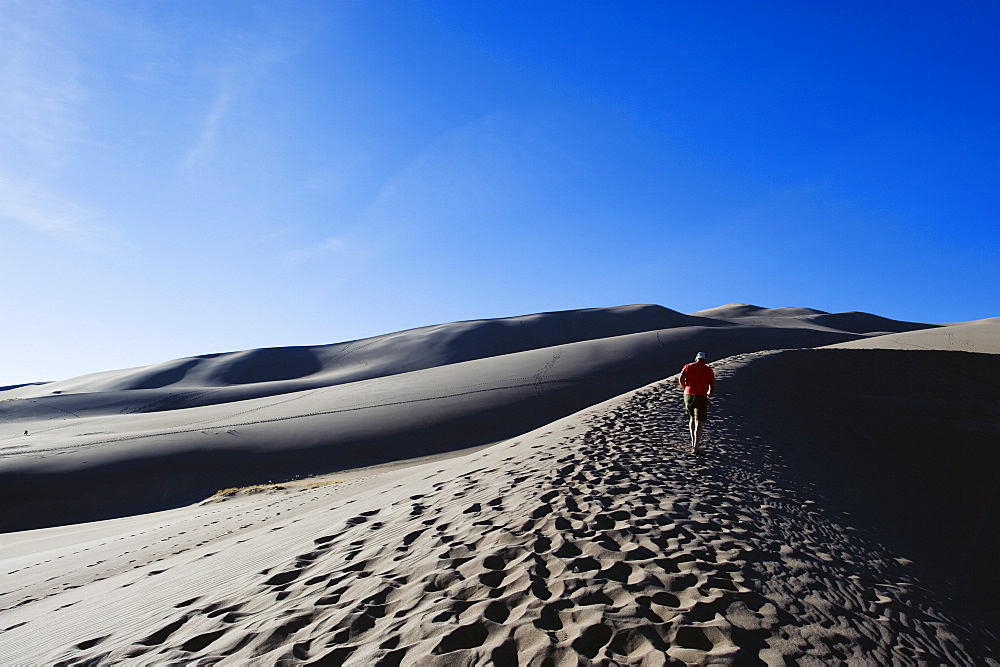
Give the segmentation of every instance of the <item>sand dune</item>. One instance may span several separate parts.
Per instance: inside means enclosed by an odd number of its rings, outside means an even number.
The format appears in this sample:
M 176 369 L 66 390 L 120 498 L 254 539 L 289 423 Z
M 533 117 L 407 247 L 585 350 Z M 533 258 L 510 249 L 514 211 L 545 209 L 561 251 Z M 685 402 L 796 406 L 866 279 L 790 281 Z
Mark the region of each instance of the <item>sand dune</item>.
M 991 318 L 974 322 L 951 324 L 936 328 L 855 340 L 829 346 L 853 349 L 937 350 L 1000 354 L 1000 318 Z
M 39 387 L 29 387 L 9 393 L 11 398 L 45 397 L 55 393 L 103 392 L 171 388 L 231 388 L 249 385 L 266 385 L 255 392 L 229 391 L 225 400 L 353 382 L 467 361 L 590 340 L 686 326 L 727 326 L 728 322 L 682 314 L 657 305 L 636 305 L 611 308 L 545 313 L 500 319 L 467 321 L 424 327 L 361 340 L 319 346 L 270 348 L 207 355 L 170 361 L 152 366 L 93 374 Z
M 959 598 L 944 580 L 958 565 L 935 571 L 892 548 L 803 482 L 782 448 L 787 431 L 763 438 L 748 413 L 747 395 L 768 385 L 776 362 L 786 368 L 834 368 L 864 351 L 792 351 L 746 355 L 716 365 L 720 385 L 733 388 L 713 404 L 711 457 L 692 457 L 683 451 L 686 436 L 672 379 L 652 384 L 471 455 L 317 487 L 288 490 L 99 523 L 12 534 L 0 550 L 0 563 L 14 586 L 0 595 L 0 654 L 11 660 L 40 664 L 117 662 L 254 664 L 621 664 L 708 663 L 997 664 L 998 640 L 988 632 L 994 611 Z M 857 464 L 852 451 L 833 452 L 829 463 L 845 470 Z M 907 479 L 891 475 L 882 481 L 902 490 Z M 812 419 L 812 412 L 797 412 L 791 421 Z
M 174 361 L 147 368 L 118 371 L 9 392 L 11 400 L 0 401 L 0 530 L 21 530 L 158 510 L 190 503 L 221 488 L 287 479 L 485 444 L 518 435 L 595 403 L 673 373 L 702 346 L 718 357 L 768 349 L 817 346 L 856 339 L 858 334 L 821 327 L 784 327 L 784 318 L 766 326 L 708 321 L 657 307 L 635 307 L 582 311 L 433 327 L 327 348 L 278 348 Z M 621 333 L 669 323 L 673 328 Z
M 882 334 L 915 331 L 935 328 L 940 325 L 898 321 L 867 313 L 859 312 L 832 313 L 808 308 L 792 307 L 769 309 L 747 304 L 729 304 L 724 306 L 697 312 L 691 315 L 734 324 L 751 324 L 763 326 L 779 326 L 787 328 L 798 327 L 864 334 Z
M 273 365 L 288 349 L 214 357 L 207 365 L 186 360 L 66 382 L 60 395 L 49 386 L 21 388 L 19 399 L 0 402 L 1 427 L 14 431 L 0 445 L 0 491 L 5 522 L 53 526 L 1 535 L 0 662 L 24 664 L 250 664 L 385 665 L 528 664 L 1000 664 L 996 485 L 1000 356 L 961 351 L 896 349 L 901 338 L 926 346 L 954 344 L 945 329 L 987 348 L 996 322 L 987 321 L 874 336 L 828 326 L 860 327 L 858 316 L 817 324 L 818 310 L 727 308 L 674 318 L 673 327 L 625 333 L 633 324 L 595 336 L 566 329 L 549 345 L 467 359 L 463 355 L 501 349 L 428 327 L 439 349 L 410 371 L 387 361 L 366 379 L 338 382 L 353 373 L 347 354 L 282 371 Z M 712 401 L 707 457 L 690 456 L 675 373 L 700 348 L 712 353 L 721 394 Z M 192 505 L 219 488 L 333 470 L 340 472 L 225 493 Z M 430 455 L 436 459 L 351 471 L 344 467 Z M 853 339 L 875 349 L 840 349 Z M 120 518 L 67 525 L 103 514 Z M 551 328 L 559 313 L 537 319 Z M 608 312 L 585 311 L 601 322 Z

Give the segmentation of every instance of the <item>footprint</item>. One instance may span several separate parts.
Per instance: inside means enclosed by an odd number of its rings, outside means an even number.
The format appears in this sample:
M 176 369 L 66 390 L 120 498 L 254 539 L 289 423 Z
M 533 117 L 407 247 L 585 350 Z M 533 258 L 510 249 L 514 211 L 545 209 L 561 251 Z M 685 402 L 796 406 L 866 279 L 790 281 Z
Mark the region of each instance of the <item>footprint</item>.
M 622 583 L 627 583 L 633 572 L 633 567 L 623 562 L 617 562 L 608 568 L 600 571 L 596 576 L 605 578 Z
M 161 644 L 189 620 L 190 616 L 186 615 L 165 626 L 138 643 L 144 646 L 153 646 Z
M 504 624 L 510 615 L 510 610 L 505 603 L 498 600 L 491 602 L 483 612 L 484 617 L 498 624 Z
M 712 642 L 706 635 L 704 630 L 700 627 L 686 626 L 679 627 L 675 636 L 674 642 L 678 647 L 706 651 L 710 651 L 714 646 Z
M 315 612 L 307 612 L 291 619 L 272 631 L 255 650 L 255 655 L 260 656 L 282 645 L 291 636 L 311 623 L 315 616 Z
M 503 581 L 506 577 L 506 573 L 502 571 L 492 571 L 480 574 L 478 578 L 480 582 L 490 588 L 499 588 Z
M 475 648 L 483 645 L 488 637 L 488 630 L 482 623 L 477 622 L 461 626 L 445 636 L 437 646 L 433 649 L 432 653 L 437 655 L 449 653 L 460 650 Z
M 303 570 L 292 570 L 280 573 L 273 576 L 269 579 L 262 585 L 269 586 L 280 586 L 291 582 L 298 578 L 301 574 Z
M 304 664 L 309 665 L 313 665 L 319 667 L 338 667 L 344 663 L 357 648 L 353 646 L 345 646 L 336 648 L 313 661 Z
M 411 533 L 407 533 L 406 537 L 403 538 L 403 545 L 409 546 L 415 542 L 417 538 L 421 536 L 427 529 L 422 527 L 420 530 L 416 530 Z
M 607 626 L 601 624 L 597 624 L 589 627 L 584 630 L 580 637 L 573 641 L 572 646 L 579 653 L 592 660 L 597 656 L 600 651 L 610 640 L 613 634 L 613 630 Z
M 188 652 L 194 652 L 202 650 L 221 637 L 227 630 L 219 630 L 214 632 L 204 633 L 199 635 L 187 641 L 181 645 L 181 650 Z
M 104 636 L 95 638 L 81 642 L 75 645 L 74 649 L 75 648 L 79 650 L 86 650 L 91 648 L 97 645 L 109 637 L 111 635 L 106 635 Z

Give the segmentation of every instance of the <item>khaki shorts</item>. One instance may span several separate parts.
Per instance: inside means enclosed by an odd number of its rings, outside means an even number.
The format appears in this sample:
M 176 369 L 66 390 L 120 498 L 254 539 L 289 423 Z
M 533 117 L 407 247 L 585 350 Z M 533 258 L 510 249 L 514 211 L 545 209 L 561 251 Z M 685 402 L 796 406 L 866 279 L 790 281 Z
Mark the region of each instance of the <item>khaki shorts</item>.
M 708 405 L 709 401 L 708 397 L 688 394 L 684 396 L 685 406 L 687 413 L 697 421 L 707 421 Z

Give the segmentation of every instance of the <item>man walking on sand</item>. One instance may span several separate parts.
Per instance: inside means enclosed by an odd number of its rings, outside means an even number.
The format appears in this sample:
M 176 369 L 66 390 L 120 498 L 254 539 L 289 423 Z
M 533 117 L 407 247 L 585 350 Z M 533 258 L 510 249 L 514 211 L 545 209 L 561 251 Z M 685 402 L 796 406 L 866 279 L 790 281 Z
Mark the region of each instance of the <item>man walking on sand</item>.
M 693 454 L 705 454 L 700 446 L 703 430 L 703 425 L 707 418 L 708 403 L 714 389 L 715 380 L 714 372 L 706 363 L 706 356 L 704 352 L 698 352 L 694 363 L 690 363 L 684 366 L 679 378 L 679 386 L 684 389 L 684 397 L 686 410 L 690 417 L 689 426 Z

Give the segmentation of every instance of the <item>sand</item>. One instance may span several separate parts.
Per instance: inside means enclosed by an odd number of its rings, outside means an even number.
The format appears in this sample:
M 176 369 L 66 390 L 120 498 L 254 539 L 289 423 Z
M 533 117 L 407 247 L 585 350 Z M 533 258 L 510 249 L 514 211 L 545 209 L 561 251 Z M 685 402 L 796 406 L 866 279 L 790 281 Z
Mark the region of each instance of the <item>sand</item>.
M 941 350 L 946 351 L 973 352 L 988 354 L 1000 354 L 1000 318 L 990 318 L 971 322 L 950 324 L 928 329 L 855 340 L 829 346 L 838 348 L 855 349 Z
M 0 561 L 6 585 L 0 595 L 0 662 L 38 664 L 399 664 L 414 665 L 499 664 L 999 664 L 994 529 L 977 534 L 977 521 L 996 521 L 993 469 L 998 431 L 996 356 L 964 352 L 830 349 L 745 352 L 714 363 L 721 393 L 712 403 L 706 458 L 690 455 L 674 372 L 556 418 L 479 450 L 437 452 L 439 458 L 299 480 L 153 513 L 3 534 Z M 970 396 L 983 397 L 973 412 L 934 411 L 941 369 L 960 367 Z M 864 420 L 851 390 L 871 370 L 895 378 L 890 391 L 869 391 L 876 419 Z M 954 443 L 918 438 L 928 426 L 983 435 L 954 462 Z M 705 332 L 760 328 L 754 325 L 695 326 L 691 345 L 706 341 Z M 568 343 L 533 362 L 554 369 L 572 354 Z M 274 437 L 299 429 L 297 418 L 272 423 Z M 948 512 L 924 516 L 935 502 L 945 503 Z M 836 480 L 853 482 L 849 493 L 838 495 Z M 788 381 L 811 391 L 781 392 Z M 505 414 L 532 409 L 527 398 Z M 795 398 L 782 410 L 773 409 L 781 396 Z M 647 349 L 633 332 L 632 353 Z M 419 442 L 409 451 L 427 454 Z
M 750 323 L 682 314 L 657 306 L 630 306 L 435 326 L 348 343 L 308 348 L 277 348 L 197 357 L 6 391 L 0 401 L 0 530 L 22 530 L 161 510 L 194 502 L 219 489 L 277 481 L 461 449 L 512 438 L 588 406 L 671 374 L 703 347 L 716 357 L 777 348 L 816 347 L 872 335 L 812 324 L 782 315 L 766 326 L 760 316 Z

